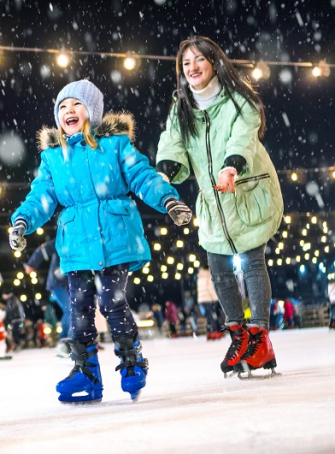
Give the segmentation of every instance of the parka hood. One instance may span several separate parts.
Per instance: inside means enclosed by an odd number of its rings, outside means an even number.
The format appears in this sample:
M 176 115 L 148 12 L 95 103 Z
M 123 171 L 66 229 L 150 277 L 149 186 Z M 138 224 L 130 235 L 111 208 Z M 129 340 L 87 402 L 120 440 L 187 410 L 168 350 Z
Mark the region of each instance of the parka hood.
M 135 123 L 133 115 L 127 112 L 121 112 L 117 113 L 109 112 L 103 117 L 101 124 L 92 131 L 97 138 L 104 137 L 109 137 L 115 135 L 127 135 L 132 143 L 135 138 Z M 49 128 L 43 125 L 42 129 L 37 132 L 37 139 L 38 149 L 42 151 L 48 148 L 60 147 L 60 131 L 56 128 Z

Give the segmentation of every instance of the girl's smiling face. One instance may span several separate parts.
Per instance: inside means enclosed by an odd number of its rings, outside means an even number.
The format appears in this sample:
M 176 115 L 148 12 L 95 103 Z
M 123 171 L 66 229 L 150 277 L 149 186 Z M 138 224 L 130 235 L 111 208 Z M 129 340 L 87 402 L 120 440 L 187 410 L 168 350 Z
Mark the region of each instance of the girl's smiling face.
M 77 99 L 73 98 L 65 98 L 59 105 L 58 116 L 60 125 L 65 133 L 70 136 L 82 131 L 85 122 L 89 117 L 88 112 L 86 108 L 82 102 Z
M 214 72 L 212 64 L 203 56 L 203 54 L 194 47 L 192 48 L 188 48 L 185 52 L 182 59 L 183 71 L 187 81 L 192 88 L 196 90 L 201 90 L 205 88 L 209 83 L 214 76 Z

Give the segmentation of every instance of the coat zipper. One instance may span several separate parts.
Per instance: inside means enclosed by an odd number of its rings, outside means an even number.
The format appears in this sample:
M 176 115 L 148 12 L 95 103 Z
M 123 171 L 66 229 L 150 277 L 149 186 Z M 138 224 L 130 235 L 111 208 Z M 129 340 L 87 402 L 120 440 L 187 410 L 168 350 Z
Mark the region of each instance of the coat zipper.
M 235 182 L 235 186 L 252 181 L 257 181 L 268 178 L 271 176 L 267 173 L 264 174 L 262 174 L 252 177 L 245 178 L 238 180 Z
M 213 189 L 216 202 L 219 213 L 224 234 L 234 254 L 238 254 L 237 250 L 232 239 L 229 234 L 224 214 L 219 197 L 218 192 Z M 213 167 L 211 151 L 209 134 L 210 128 L 210 123 L 208 115 L 206 111 L 203 111 L 204 116 L 206 125 L 206 146 L 207 154 L 209 165 L 209 174 L 212 185 L 213 186 L 217 184 L 214 178 L 213 171 Z

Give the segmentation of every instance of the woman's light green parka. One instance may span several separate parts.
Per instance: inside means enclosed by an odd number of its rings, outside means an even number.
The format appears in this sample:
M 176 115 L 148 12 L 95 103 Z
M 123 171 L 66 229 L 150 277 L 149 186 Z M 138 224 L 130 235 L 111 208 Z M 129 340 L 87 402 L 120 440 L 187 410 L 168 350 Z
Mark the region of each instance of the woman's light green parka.
M 261 122 L 259 112 L 248 103 L 245 98 L 235 92 L 233 96 L 243 111 L 240 116 L 231 100 L 223 89 L 214 104 L 204 111 L 194 109 L 198 134 L 195 138 L 191 137 L 187 146 L 183 143 L 176 115 L 176 103 L 172 108 L 168 117 L 166 130 L 161 135 L 158 147 L 157 162 L 171 160 L 181 164 L 181 168 L 172 181 L 173 184 L 180 184 L 188 178 L 192 167 L 199 186 L 199 193 L 196 203 L 196 213 L 199 223 L 199 238 L 201 246 L 209 252 L 228 255 L 245 252 L 266 243 L 277 231 L 283 215 L 283 202 L 278 177 L 269 155 L 259 140 L 258 133 Z M 218 174 L 226 158 L 232 155 L 240 155 L 244 157 L 247 164 L 242 172 L 237 176 L 235 193 L 228 192 L 222 194 L 212 188 L 218 181 Z

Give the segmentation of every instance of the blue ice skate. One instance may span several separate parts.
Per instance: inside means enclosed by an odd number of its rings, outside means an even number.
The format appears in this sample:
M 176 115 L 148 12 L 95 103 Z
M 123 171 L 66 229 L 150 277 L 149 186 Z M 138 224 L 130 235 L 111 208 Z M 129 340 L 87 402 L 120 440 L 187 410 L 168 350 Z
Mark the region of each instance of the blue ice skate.
M 121 363 L 117 366 L 115 370 L 120 370 L 121 374 L 121 387 L 124 392 L 129 392 L 132 400 L 135 402 L 138 398 L 141 390 L 146 384 L 146 377 L 148 369 L 148 360 L 141 355 L 142 346 L 137 333 L 134 337 L 122 336 L 113 338 L 115 346 L 115 354 L 121 359 Z
M 73 361 L 75 361 L 75 365 L 68 377 L 61 381 L 56 386 L 56 391 L 60 393 L 58 400 L 63 403 L 80 404 L 101 402 L 103 389 L 102 380 L 97 353 L 97 343 L 93 341 L 85 344 L 70 340 L 69 342 L 72 351 L 70 356 Z

